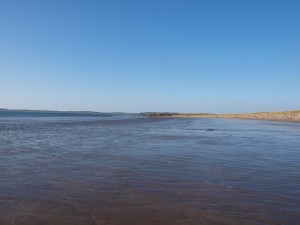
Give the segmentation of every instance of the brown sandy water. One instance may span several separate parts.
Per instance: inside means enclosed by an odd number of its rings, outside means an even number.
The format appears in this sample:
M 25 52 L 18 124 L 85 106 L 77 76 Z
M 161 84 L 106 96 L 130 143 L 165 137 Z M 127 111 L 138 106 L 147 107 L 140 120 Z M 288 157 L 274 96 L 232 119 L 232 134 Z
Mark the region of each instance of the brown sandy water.
M 245 121 L 226 119 L 173 119 L 121 117 L 116 119 L 104 118 L 33 118 L 8 117 L 0 119 L 0 225 L 57 225 L 110 224 L 114 225 L 171 224 L 202 224 L 206 225 L 229 224 L 280 224 L 295 225 L 300 223 L 300 124 L 259 121 Z

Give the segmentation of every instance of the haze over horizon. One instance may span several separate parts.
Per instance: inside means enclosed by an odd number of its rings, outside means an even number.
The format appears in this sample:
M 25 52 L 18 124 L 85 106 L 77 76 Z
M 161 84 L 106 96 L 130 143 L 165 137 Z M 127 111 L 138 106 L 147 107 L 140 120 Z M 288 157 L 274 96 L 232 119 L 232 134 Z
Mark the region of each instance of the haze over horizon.
M 300 41 L 300 2 L 295 0 L 215 1 L 122 1 L 118 0 L 106 1 L 34 1 L 11 0 L 13 1 L 0 1 L 0 108 L 73 111 L 124 112 L 145 112 L 149 111 L 198 113 L 233 113 L 263 111 L 282 111 L 300 109 Z

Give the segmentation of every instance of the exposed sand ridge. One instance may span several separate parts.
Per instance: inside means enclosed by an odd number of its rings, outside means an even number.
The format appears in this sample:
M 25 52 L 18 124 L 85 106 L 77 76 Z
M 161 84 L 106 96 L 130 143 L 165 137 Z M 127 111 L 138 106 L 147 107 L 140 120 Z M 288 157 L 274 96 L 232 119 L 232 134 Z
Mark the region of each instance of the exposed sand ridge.
M 248 119 L 269 120 L 287 121 L 291 121 L 300 122 L 300 110 L 294 110 L 296 111 L 275 112 L 262 112 L 252 113 L 230 114 L 211 114 L 207 113 L 199 114 L 195 114 L 167 113 L 145 113 L 142 115 L 153 117 L 166 117 L 187 118 L 233 118 Z

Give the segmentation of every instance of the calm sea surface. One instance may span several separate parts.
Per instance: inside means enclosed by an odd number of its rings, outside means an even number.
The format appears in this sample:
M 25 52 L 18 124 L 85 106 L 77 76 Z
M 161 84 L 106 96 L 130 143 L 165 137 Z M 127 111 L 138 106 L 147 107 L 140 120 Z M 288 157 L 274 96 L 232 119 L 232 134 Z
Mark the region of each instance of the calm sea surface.
M 174 225 L 179 224 L 229 225 L 254 224 L 258 225 L 269 224 L 300 225 L 300 123 L 293 123 L 262 121 L 252 121 L 228 119 L 175 119 L 147 118 L 134 116 L 74 117 L 12 116 L 0 116 L 0 225 L 81 225 L 88 224 L 131 225 L 154 224 Z

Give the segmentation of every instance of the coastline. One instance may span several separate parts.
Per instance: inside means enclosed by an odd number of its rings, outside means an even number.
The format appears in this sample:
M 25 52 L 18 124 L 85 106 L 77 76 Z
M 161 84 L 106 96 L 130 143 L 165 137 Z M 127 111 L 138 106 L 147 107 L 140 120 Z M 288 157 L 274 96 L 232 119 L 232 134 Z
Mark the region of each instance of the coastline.
M 294 111 L 274 112 L 260 112 L 252 113 L 230 114 L 200 114 L 178 113 L 160 113 L 144 114 L 144 115 L 149 117 L 164 118 L 226 118 L 235 119 L 256 120 L 276 121 L 285 122 L 300 122 L 300 110 L 292 110 Z

